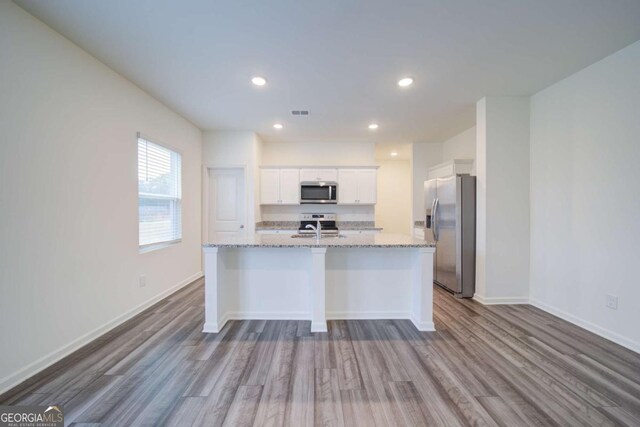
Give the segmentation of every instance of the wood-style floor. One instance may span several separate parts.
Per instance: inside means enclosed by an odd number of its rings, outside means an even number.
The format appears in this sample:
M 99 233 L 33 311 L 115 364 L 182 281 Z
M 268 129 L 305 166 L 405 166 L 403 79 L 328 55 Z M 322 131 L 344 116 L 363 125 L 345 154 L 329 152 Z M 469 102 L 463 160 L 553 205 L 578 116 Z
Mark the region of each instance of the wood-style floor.
M 328 333 L 311 334 L 309 321 L 231 321 L 220 334 L 201 334 L 203 319 L 203 284 L 201 280 L 177 293 L 19 387 L 0 397 L 3 404 L 62 404 L 68 424 L 113 425 L 301 426 L 310 425 L 336 426 L 541 425 L 640 425 L 640 355 L 621 347 L 530 306 L 483 306 L 471 300 L 457 300 L 440 289 L 435 290 L 436 333 L 420 333 L 407 321 L 330 321 Z

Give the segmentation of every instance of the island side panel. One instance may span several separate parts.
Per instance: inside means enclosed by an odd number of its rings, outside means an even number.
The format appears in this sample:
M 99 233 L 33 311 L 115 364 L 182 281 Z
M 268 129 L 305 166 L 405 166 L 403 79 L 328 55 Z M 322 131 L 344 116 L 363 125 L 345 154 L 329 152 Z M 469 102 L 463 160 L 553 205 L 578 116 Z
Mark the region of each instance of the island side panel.
M 327 332 L 326 313 L 326 274 L 325 259 L 327 248 L 311 248 L 312 261 L 311 266 L 310 277 L 312 301 L 312 305 L 311 332 Z
M 413 259 L 415 248 L 361 247 L 363 248 L 328 248 L 326 259 L 326 310 L 328 319 L 412 319 L 411 296 L 414 264 Z
M 434 248 L 417 248 L 414 254 L 413 280 L 412 287 L 412 315 L 411 320 L 419 331 L 435 331 L 435 327 L 433 321 L 433 260 Z
M 218 290 L 219 283 L 218 270 L 218 247 L 207 247 L 203 249 L 204 253 L 205 287 L 205 322 L 203 328 L 203 332 L 208 333 L 218 333 L 223 326 L 220 317 Z

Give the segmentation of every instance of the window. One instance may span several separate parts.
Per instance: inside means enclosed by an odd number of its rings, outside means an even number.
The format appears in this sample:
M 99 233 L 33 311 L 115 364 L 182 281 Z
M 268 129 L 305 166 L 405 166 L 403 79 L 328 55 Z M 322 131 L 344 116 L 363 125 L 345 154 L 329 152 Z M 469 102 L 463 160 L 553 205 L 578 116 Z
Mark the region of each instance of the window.
M 180 241 L 182 236 L 181 181 L 181 154 L 177 152 L 138 136 L 138 186 L 139 234 L 139 245 L 141 249 L 151 249 L 156 246 Z

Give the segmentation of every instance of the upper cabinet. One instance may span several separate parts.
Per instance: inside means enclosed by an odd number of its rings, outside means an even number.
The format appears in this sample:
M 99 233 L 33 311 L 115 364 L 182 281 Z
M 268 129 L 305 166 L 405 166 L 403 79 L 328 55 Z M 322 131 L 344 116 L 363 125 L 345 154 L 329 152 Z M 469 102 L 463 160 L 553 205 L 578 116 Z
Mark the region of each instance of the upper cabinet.
M 322 181 L 337 182 L 338 178 L 338 169 L 300 169 L 300 182 L 317 181 Z
M 260 184 L 260 204 L 300 204 L 299 194 L 300 186 L 299 169 L 261 169 Z
M 428 179 L 441 178 L 459 174 L 473 174 L 474 159 L 455 159 L 430 167 L 428 170 Z
M 338 172 L 338 204 L 375 204 L 377 199 L 377 176 L 376 169 L 340 169 Z
M 300 183 L 310 181 L 325 181 L 338 183 L 338 204 L 348 204 L 375 205 L 377 200 L 377 171 L 375 167 L 327 168 L 306 169 L 268 167 L 260 169 L 260 204 L 265 205 L 300 205 Z

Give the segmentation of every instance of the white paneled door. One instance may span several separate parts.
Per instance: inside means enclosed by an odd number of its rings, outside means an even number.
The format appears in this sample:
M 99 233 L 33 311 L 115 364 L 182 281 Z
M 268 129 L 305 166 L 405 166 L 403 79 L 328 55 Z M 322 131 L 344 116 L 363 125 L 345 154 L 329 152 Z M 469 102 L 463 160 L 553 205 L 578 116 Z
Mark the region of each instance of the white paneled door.
M 208 222 L 208 237 L 209 241 L 222 237 L 239 236 L 243 234 L 245 230 L 245 197 L 244 170 L 240 168 L 210 168 L 208 171 L 208 198 L 207 202 Z

